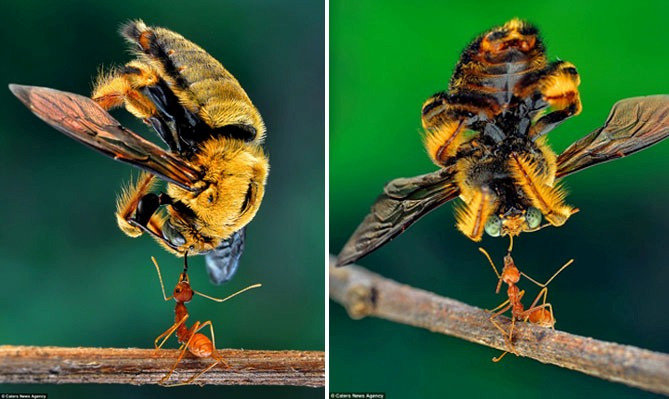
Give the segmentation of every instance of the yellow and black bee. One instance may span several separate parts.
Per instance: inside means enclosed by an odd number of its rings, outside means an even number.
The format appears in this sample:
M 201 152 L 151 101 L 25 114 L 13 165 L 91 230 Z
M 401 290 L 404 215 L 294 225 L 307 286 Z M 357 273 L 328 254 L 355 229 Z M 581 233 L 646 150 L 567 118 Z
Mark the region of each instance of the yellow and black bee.
M 577 210 L 564 202 L 565 192 L 557 183 L 557 179 L 599 163 L 628 155 L 652 145 L 669 136 L 669 95 L 661 95 L 626 99 L 616 103 L 604 125 L 573 144 L 558 157 L 548 146 L 545 135 L 566 119 L 582 112 L 578 89 L 580 78 L 574 65 L 565 61 L 548 62 L 538 30 L 527 22 L 515 19 L 479 35 L 463 52 L 456 66 L 447 91 L 435 94 L 423 104 L 422 123 L 425 130 L 425 146 L 430 157 L 440 170 L 417 177 L 396 179 L 388 183 L 368 214 L 338 255 L 338 265 L 351 263 L 385 244 L 431 210 L 460 196 L 462 203 L 456 210 L 457 228 L 470 239 L 479 242 L 484 232 L 492 236 L 516 236 L 522 232 L 534 231 L 548 225 L 561 226 Z M 548 224 L 541 225 L 542 217 Z
M 134 21 L 122 26 L 121 33 L 132 45 L 137 58 L 123 66 L 100 76 L 91 98 L 41 87 L 10 85 L 11 91 L 36 115 L 63 133 L 117 160 L 129 163 L 144 170 L 135 183 L 131 183 L 118 198 L 116 215 L 120 229 L 129 236 L 136 237 L 147 232 L 169 251 L 180 256 L 187 254 L 205 254 L 210 279 L 217 284 L 229 280 L 236 270 L 244 245 L 244 229 L 256 214 L 262 200 L 269 167 L 268 161 L 262 147 L 266 128 L 259 113 L 237 80 L 216 60 L 201 48 L 178 34 L 163 28 L 146 26 L 142 21 Z M 120 125 L 106 110 L 123 105 L 132 114 L 151 126 L 170 149 L 165 150 Z M 165 192 L 153 193 L 157 177 L 167 181 Z

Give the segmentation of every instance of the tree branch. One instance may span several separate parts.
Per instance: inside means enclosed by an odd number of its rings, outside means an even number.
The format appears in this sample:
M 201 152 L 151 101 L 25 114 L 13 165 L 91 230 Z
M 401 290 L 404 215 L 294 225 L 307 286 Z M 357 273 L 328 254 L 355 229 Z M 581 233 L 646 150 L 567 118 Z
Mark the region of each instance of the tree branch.
M 357 319 L 367 316 L 374 316 L 396 322 L 427 329 L 431 331 L 453 336 L 501 350 L 507 350 L 502 334 L 489 321 L 490 313 L 454 300 L 392 281 L 358 266 L 334 267 L 335 258 L 330 256 L 330 270 L 329 275 L 330 297 L 344 306 L 352 318 Z M 596 340 L 525 323 L 516 323 L 514 334 L 514 346 L 519 355 L 612 381 L 619 382 L 653 392 L 669 395 L 669 355 L 650 351 L 630 346 Z M 511 319 L 500 317 L 498 322 L 508 328 Z
M 172 350 L 97 348 L 78 348 L 15 346 L 0 346 L 0 383 L 107 383 L 140 385 L 157 383 L 173 366 L 179 354 L 179 350 Z M 195 380 L 195 384 L 238 385 L 284 385 L 318 387 L 323 387 L 325 371 L 324 352 L 312 351 L 266 351 L 226 349 L 217 351 L 230 367 L 216 366 Z M 212 363 L 213 359 L 199 359 L 187 354 L 178 365 L 168 384 L 184 381 L 200 372 Z

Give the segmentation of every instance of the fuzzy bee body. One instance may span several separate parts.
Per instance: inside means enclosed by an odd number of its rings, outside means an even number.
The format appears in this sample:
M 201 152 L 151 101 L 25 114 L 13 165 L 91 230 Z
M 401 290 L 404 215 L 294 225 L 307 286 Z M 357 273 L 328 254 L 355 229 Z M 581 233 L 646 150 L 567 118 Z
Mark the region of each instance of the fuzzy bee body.
M 265 126 L 259 113 L 237 80 L 215 59 L 205 51 L 179 34 L 163 28 L 149 27 L 139 20 L 124 25 L 120 33 L 133 45 L 136 59 L 99 77 L 90 99 L 72 94 L 44 88 L 11 85 L 10 89 L 38 116 L 67 135 L 115 159 L 129 163 L 144 170 L 137 180 L 124 189 L 117 201 L 117 221 L 121 230 L 133 238 L 149 232 L 164 248 L 177 255 L 206 254 L 210 277 L 215 284 L 227 281 L 235 271 L 244 247 L 244 229 L 256 214 L 262 200 L 269 167 L 268 159 L 263 150 Z M 167 152 L 121 126 L 105 111 L 122 105 L 126 110 L 152 127 L 168 147 Z M 156 177 L 167 181 L 166 190 L 155 194 Z
M 164 99 L 160 96 L 169 97 L 172 93 L 178 100 L 178 105 L 194 115 L 184 115 L 179 128 L 180 136 L 193 135 L 190 145 L 202 136 L 233 135 L 245 141 L 261 143 L 264 137 L 265 128 L 261 116 L 237 80 L 215 59 L 201 48 L 178 34 L 167 29 L 148 27 L 141 21 L 133 21 L 122 27 L 121 34 L 136 48 L 137 60 L 131 62 L 126 65 L 126 73 L 112 74 L 100 80 L 92 97 L 101 104 L 105 102 L 104 97 L 115 88 L 113 83 L 117 79 L 127 79 L 131 87 L 136 86 L 157 105 L 172 105 L 172 99 Z M 171 116 L 169 111 L 160 110 L 164 115 Z M 134 100 L 126 98 L 126 106 Z M 139 80 L 131 75 L 140 75 Z M 235 133 L 232 128 L 238 128 Z M 176 103 L 172 109 L 177 108 Z
M 388 183 L 368 214 L 347 242 L 338 257 L 338 265 L 351 263 L 385 244 L 431 210 L 458 197 L 462 200 L 456 210 L 456 227 L 471 240 L 480 241 L 484 232 L 492 236 L 515 236 L 523 232 L 535 231 L 547 225 L 560 226 L 577 210 L 564 202 L 566 193 L 558 184 L 559 178 L 601 162 L 631 154 L 666 138 L 669 133 L 669 96 L 664 95 L 626 99 L 615 104 L 605 125 L 575 143 L 558 157 L 547 144 L 545 135 L 566 119 L 582 112 L 578 88 L 580 78 L 573 64 L 565 61 L 548 62 L 543 44 L 535 27 L 524 21 L 513 19 L 478 36 L 464 50 L 455 68 L 447 91 L 436 93 L 423 104 L 421 118 L 425 131 L 424 144 L 430 158 L 441 170 L 412 178 L 397 179 Z M 541 226 L 542 217 L 549 223 Z
M 515 235 L 538 228 L 534 221 L 527 223 L 525 214 L 529 208 L 537 208 L 552 225 L 562 225 L 575 210 L 563 203 L 564 193 L 553 186 L 555 174 L 555 155 L 541 137 L 556 124 L 581 111 L 578 89 L 579 80 L 577 72 L 571 64 L 561 61 L 547 63 L 544 48 L 536 28 L 520 20 L 513 20 L 480 36 L 465 49 L 456 67 L 447 92 L 437 93 L 423 105 L 423 127 L 427 130 L 426 147 L 434 162 L 442 168 L 455 164 L 458 171 L 456 177 L 463 202 L 456 214 L 458 228 L 474 241 L 480 240 L 486 224 L 491 217 L 499 218 L 501 226 L 488 227 L 502 235 Z M 550 105 L 558 109 L 544 114 Z

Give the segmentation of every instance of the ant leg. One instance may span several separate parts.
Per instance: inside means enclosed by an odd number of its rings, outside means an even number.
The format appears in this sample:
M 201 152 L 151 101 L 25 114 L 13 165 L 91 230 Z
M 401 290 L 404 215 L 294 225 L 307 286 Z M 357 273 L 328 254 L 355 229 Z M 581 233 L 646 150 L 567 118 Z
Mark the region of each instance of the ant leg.
M 198 378 L 219 364 L 223 364 L 225 368 L 229 368 L 230 366 L 227 362 L 220 357 L 216 351 L 215 342 L 215 338 L 214 334 L 213 325 L 211 321 L 207 321 L 203 323 L 197 322 L 191 329 L 192 334 L 191 341 L 196 333 L 205 327 L 209 326 L 211 337 L 212 346 L 212 350 L 211 357 L 216 361 L 210 365 L 203 370 L 198 374 L 192 377 L 186 381 L 181 383 L 168 385 L 170 387 L 177 386 L 190 385 Z M 190 339 L 187 344 L 188 346 L 190 343 Z
M 510 351 L 504 351 L 502 354 L 497 357 L 493 357 L 492 360 L 492 361 L 496 363 L 502 360 L 502 358 L 506 356 L 509 352 Z
M 503 307 L 509 304 L 509 300 L 507 298 L 507 300 L 501 303 L 500 305 L 493 309 L 488 311 L 489 312 L 493 313 L 496 312 Z M 504 312 L 510 308 L 511 307 L 504 309 Z
M 162 277 L 159 266 L 155 258 L 152 256 L 151 258 L 156 268 L 158 274 L 159 280 L 161 287 L 162 293 L 165 301 L 167 301 L 171 300 L 174 296 L 167 297 L 165 291 L 163 282 Z
M 497 292 L 498 294 L 501 287 L 502 282 L 502 278 L 497 269 L 495 265 L 487 251 L 483 248 L 479 246 L 479 251 L 486 257 L 493 269 L 493 270 L 498 278 L 498 282 L 496 290 L 496 294 Z
M 501 355 L 497 357 L 493 357 L 492 360 L 494 362 L 499 362 L 505 355 L 511 351 L 515 351 L 511 342 L 508 340 L 507 333 L 500 325 L 491 318 L 490 321 L 496 328 L 502 332 L 505 342 L 505 343 L 510 349 L 511 350 L 504 351 Z
M 554 278 L 563 271 L 563 270 L 574 262 L 574 259 L 572 259 L 568 261 L 559 269 L 544 283 L 540 283 L 523 272 L 521 272 L 521 276 L 522 275 L 532 282 L 538 286 L 543 288 L 547 287 Z
M 194 332 L 196 332 L 200 330 L 206 326 L 209 326 L 212 343 L 212 355 L 211 357 L 215 359 L 224 364 L 225 368 L 229 368 L 230 366 L 227 362 L 220 357 L 216 351 L 215 338 L 214 332 L 213 325 L 211 321 L 207 321 L 203 323 L 202 323 L 199 328 Z
M 167 387 L 172 387 L 190 385 L 192 384 L 192 382 L 213 368 L 217 365 L 223 361 L 221 359 L 217 359 L 216 361 L 206 368 L 201 372 L 195 376 L 191 378 L 185 382 L 167 385 L 163 385 Z
M 546 302 L 548 289 L 545 286 L 539 293 L 528 309 L 522 313 L 521 318 L 526 322 L 550 328 L 554 328 L 555 320 L 552 305 Z M 542 304 L 537 305 L 541 297 Z M 545 311 L 548 311 L 548 317 L 546 317 Z M 545 312 L 538 312 L 542 310 Z
M 512 317 L 511 320 L 511 325 L 509 330 L 508 343 L 511 349 L 510 352 L 512 352 L 517 356 L 519 356 L 513 344 L 513 332 L 515 324 L 516 318 L 517 317 Z
M 185 315 L 180 321 L 175 323 L 169 328 L 164 332 L 157 337 L 154 341 L 154 345 L 156 350 L 160 349 L 171 335 L 175 332 L 177 328 L 183 324 L 184 324 L 188 317 L 188 315 Z M 159 345 L 158 342 L 162 337 L 163 339 L 162 341 Z
M 501 305 L 494 309 L 499 309 L 502 305 L 507 304 L 500 310 L 494 314 L 489 317 L 489 321 L 501 332 L 508 347 L 510 347 L 512 351 L 514 350 L 511 341 L 507 338 L 507 333 L 501 325 L 495 321 L 495 318 L 501 315 L 513 307 L 511 305 L 508 300 Z M 492 359 L 493 362 L 498 362 L 505 355 L 503 354 L 500 356 Z M 512 322 L 513 324 L 513 317 Z
M 542 298 L 542 305 L 546 304 L 548 288 L 544 286 L 540 291 L 530 306 L 528 310 L 535 307 L 539 301 L 540 298 Z
M 164 385 L 164 382 L 168 380 L 175 370 L 179 363 L 182 359 L 188 350 L 189 346 L 195 335 L 196 334 L 192 333 L 187 342 L 182 345 L 183 348 L 173 367 L 159 382 L 160 385 Z M 192 331 L 197 331 L 200 322 L 198 320 L 191 328 Z M 175 386 L 173 385 L 166 385 L 167 386 Z

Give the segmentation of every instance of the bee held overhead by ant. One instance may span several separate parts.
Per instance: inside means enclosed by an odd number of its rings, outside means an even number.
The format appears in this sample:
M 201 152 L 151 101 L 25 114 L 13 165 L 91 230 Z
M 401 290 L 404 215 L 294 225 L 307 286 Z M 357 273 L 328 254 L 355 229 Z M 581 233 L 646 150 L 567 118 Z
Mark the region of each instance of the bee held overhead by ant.
M 502 283 L 508 284 L 507 295 L 508 299 L 489 312 L 493 313 L 488 320 L 503 334 L 506 344 L 509 349 L 499 356 L 492 359 L 494 362 L 498 362 L 510 351 L 517 355 L 513 343 L 513 334 L 516 321 L 524 321 L 547 328 L 553 329 L 556 322 L 551 304 L 547 302 L 548 286 L 552 280 L 575 260 L 571 259 L 560 268 L 544 283 L 539 282 L 519 270 L 510 254 L 511 245 L 507 254 L 504 258 L 504 266 L 500 274 L 489 254 L 482 248 L 478 249 L 486 257 L 498 279 L 496 294 L 500 291 Z M 541 288 L 539 292 L 529 307 L 525 308 L 521 301 L 525 293 L 524 289 L 520 291 L 518 284 L 522 275 Z M 511 313 L 511 323 L 508 332 L 495 320 L 510 309 Z
M 224 302 L 250 289 L 261 287 L 261 284 L 255 284 L 245 288 L 223 299 L 211 297 L 192 289 L 189 281 L 188 272 L 187 254 L 184 254 L 184 268 L 174 289 L 172 296 L 167 298 L 159 266 L 154 257 L 152 259 L 157 271 L 163 296 L 166 302 L 174 298 L 176 303 L 175 308 L 175 321 L 173 325 L 155 339 L 154 345 L 157 350 L 161 348 L 172 334 L 176 334 L 178 341 L 182 344 L 180 348 L 181 351 L 174 365 L 168 373 L 160 380 L 159 384 L 169 386 L 179 386 L 191 384 L 199 377 L 219 364 L 230 367 L 216 350 L 214 332 L 212 322 L 208 320 L 204 322 L 196 321 L 189 329 L 186 324 L 189 315 L 186 305 L 192 299 L 195 294 L 217 302 Z M 212 358 L 214 362 L 196 375 L 181 383 L 165 385 L 187 351 L 199 358 Z M 211 339 L 198 331 L 208 326 L 209 327 Z
M 204 254 L 211 282 L 220 284 L 230 279 L 237 269 L 245 242 L 245 227 L 255 216 L 262 201 L 269 168 L 268 159 L 262 147 L 265 134 L 265 125 L 258 111 L 235 77 L 203 49 L 176 33 L 164 28 L 147 26 L 140 20 L 130 22 L 121 28 L 121 35 L 131 44 L 136 58 L 125 65 L 100 75 L 90 98 L 48 88 L 10 84 L 9 88 L 35 115 L 66 135 L 114 159 L 131 164 L 144 172 L 118 196 L 116 217 L 120 229 L 131 238 L 147 233 L 167 250 L 178 256 Z M 105 111 L 121 106 L 151 127 L 169 148 L 163 149 L 123 126 Z M 167 183 L 164 191 L 155 193 L 159 178 Z
M 480 241 L 484 233 L 493 236 L 516 236 L 523 232 L 532 232 L 547 226 L 562 226 L 578 209 L 565 203 L 566 191 L 559 185 L 559 179 L 594 165 L 629 155 L 653 145 L 669 136 L 669 94 L 624 99 L 615 104 L 604 124 L 557 155 L 548 145 L 546 135 L 569 117 L 580 114 L 582 107 L 579 92 L 580 77 L 574 65 L 562 60 L 549 62 L 537 28 L 522 20 L 514 19 L 479 35 L 466 47 L 456 65 L 447 90 L 433 95 L 423 104 L 421 118 L 425 133 L 424 144 L 430 159 L 441 169 L 424 175 L 390 181 L 338 255 L 337 265 L 341 266 L 354 262 L 387 243 L 432 210 L 459 197 L 462 201 L 456 208 L 456 227 L 472 241 Z

